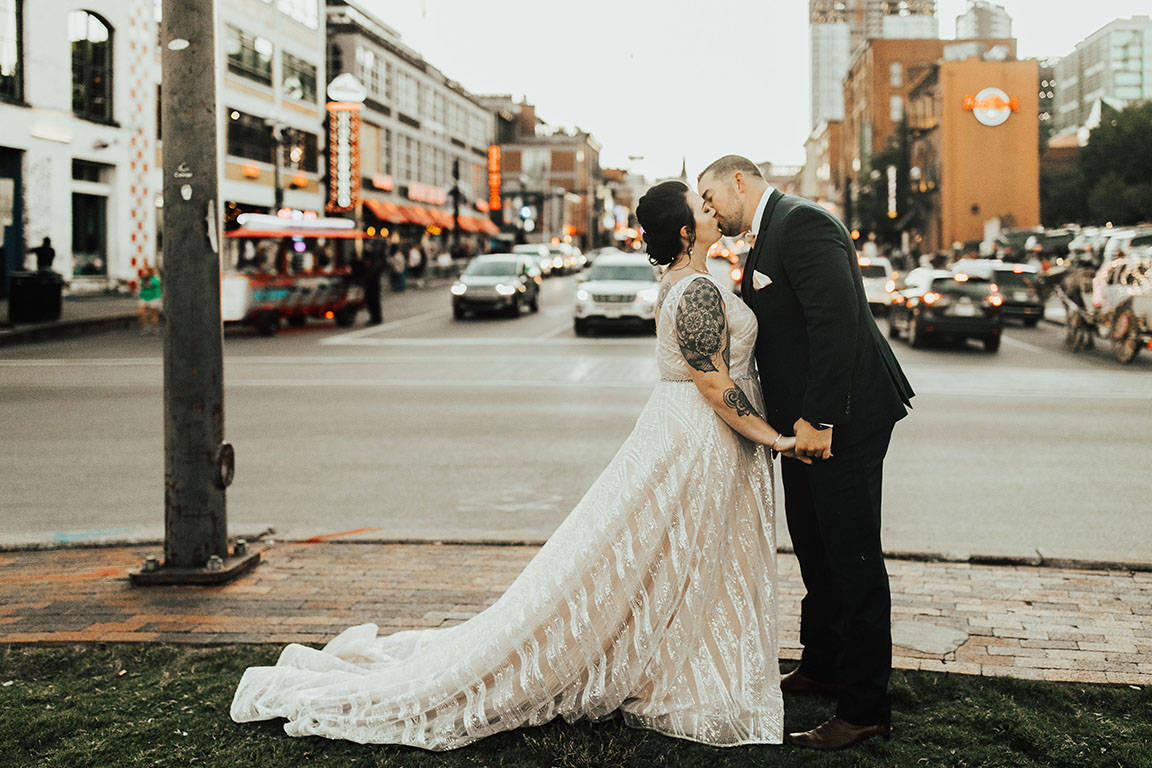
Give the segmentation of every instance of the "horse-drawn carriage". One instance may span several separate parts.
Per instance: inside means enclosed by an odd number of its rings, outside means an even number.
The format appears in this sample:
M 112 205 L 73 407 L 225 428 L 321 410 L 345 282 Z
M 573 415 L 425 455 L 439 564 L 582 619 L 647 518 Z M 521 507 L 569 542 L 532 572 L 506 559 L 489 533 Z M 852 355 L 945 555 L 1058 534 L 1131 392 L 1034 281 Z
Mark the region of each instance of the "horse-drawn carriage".
M 1074 351 L 1093 347 L 1097 339 L 1110 339 L 1114 356 L 1123 364 L 1132 363 L 1142 347 L 1152 346 L 1152 245 L 1134 247 L 1117 253 L 1094 270 L 1089 265 L 1070 268 L 1057 290 L 1066 310 L 1065 346 Z

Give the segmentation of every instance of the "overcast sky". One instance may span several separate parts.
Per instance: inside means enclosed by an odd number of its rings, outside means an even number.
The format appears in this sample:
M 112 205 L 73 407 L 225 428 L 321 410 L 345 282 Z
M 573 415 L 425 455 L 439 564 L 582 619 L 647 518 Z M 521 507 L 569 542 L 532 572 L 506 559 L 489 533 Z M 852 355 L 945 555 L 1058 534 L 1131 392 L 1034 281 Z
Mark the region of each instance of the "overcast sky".
M 554 126 L 580 127 L 591 132 L 602 145 L 601 164 L 606 167 L 631 167 L 651 178 L 678 174 L 683 155 L 691 176 L 717 156 L 731 152 L 781 164 L 800 164 L 810 126 L 808 0 L 584 0 L 578 3 L 555 0 L 360 0 L 368 9 L 399 32 L 406 44 L 473 93 L 510 93 L 537 106 L 537 115 Z M 1047 0 L 1000 0 L 1012 19 L 1020 57 L 1063 56 L 1078 42 L 1113 19 L 1151 12 L 1150 0 L 1094 0 L 1070 2 Z M 956 16 L 965 10 L 968 0 L 937 0 L 941 37 L 954 38 Z

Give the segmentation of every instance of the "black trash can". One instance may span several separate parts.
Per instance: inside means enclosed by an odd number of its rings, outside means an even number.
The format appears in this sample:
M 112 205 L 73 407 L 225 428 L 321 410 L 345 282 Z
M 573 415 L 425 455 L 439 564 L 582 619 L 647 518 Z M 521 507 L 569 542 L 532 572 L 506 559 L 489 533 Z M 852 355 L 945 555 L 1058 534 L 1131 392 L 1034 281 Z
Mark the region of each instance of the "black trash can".
M 61 275 L 53 271 L 38 271 L 36 272 L 12 272 L 9 276 L 9 320 L 13 323 L 37 323 L 54 321 L 60 319 L 63 279 Z

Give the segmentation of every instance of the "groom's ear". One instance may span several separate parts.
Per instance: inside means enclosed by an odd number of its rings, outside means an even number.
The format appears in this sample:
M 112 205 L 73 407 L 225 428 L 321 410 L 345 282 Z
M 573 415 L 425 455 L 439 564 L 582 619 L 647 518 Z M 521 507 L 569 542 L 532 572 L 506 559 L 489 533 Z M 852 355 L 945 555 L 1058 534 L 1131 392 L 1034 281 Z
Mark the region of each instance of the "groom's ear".
M 744 194 L 747 188 L 743 172 L 738 171 L 734 173 L 733 179 L 735 186 L 739 193 Z

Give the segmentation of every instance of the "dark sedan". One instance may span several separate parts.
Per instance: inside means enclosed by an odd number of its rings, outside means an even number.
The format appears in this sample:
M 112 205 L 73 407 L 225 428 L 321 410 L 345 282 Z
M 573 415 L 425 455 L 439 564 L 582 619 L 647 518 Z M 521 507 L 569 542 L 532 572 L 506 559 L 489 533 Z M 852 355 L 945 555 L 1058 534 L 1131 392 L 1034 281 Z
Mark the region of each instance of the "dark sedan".
M 894 339 L 906 334 L 910 346 L 919 347 L 936 338 L 962 339 L 975 338 L 981 339 L 987 351 L 993 352 L 999 349 L 1001 337 L 1003 296 L 999 292 L 996 285 L 983 278 L 962 273 L 953 273 L 923 268 L 915 270 L 908 274 L 902 289 L 894 296 L 889 312 L 889 336 Z
M 524 306 L 534 313 L 539 310 L 540 271 L 532 258 L 523 254 L 487 254 L 475 258 L 451 288 L 453 312 L 454 319 L 463 319 L 468 311 L 501 311 L 512 317 L 519 317 Z
M 1041 297 L 1040 273 L 1033 267 L 1028 265 L 1006 263 L 996 260 L 957 261 L 951 268 L 953 272 L 961 272 L 990 281 L 997 286 L 1002 299 L 1001 314 L 1006 318 L 1019 319 L 1028 327 L 1034 327 L 1044 315 L 1044 303 Z

